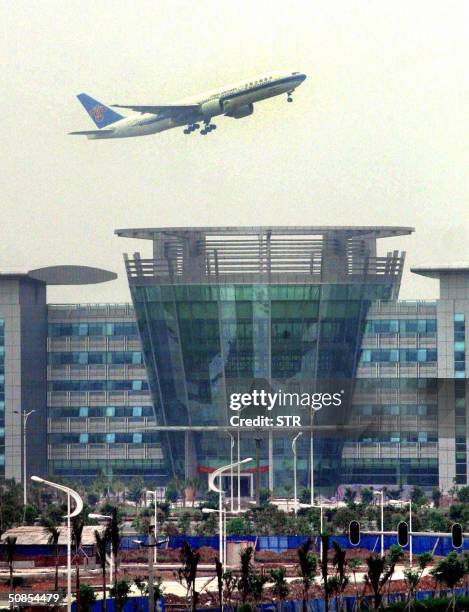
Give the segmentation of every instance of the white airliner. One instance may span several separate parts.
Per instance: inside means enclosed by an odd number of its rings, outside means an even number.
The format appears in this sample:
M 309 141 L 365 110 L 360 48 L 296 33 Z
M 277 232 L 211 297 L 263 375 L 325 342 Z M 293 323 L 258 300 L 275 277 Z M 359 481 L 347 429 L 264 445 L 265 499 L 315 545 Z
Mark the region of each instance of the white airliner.
M 129 109 L 137 112 L 127 118 L 84 93 L 77 95 L 79 100 L 95 123 L 98 129 L 74 132 L 70 133 L 76 135 L 85 135 L 90 139 L 122 138 L 148 135 L 185 125 L 184 133 L 189 134 L 202 126 L 200 133 L 204 136 L 218 127 L 211 122 L 213 117 L 223 115 L 237 119 L 252 115 L 254 108 L 254 103 L 278 95 L 286 94 L 288 102 L 292 102 L 292 92 L 305 80 L 306 75 L 300 72 L 276 72 L 260 76 L 176 102 L 168 105 L 111 105 L 115 107 Z

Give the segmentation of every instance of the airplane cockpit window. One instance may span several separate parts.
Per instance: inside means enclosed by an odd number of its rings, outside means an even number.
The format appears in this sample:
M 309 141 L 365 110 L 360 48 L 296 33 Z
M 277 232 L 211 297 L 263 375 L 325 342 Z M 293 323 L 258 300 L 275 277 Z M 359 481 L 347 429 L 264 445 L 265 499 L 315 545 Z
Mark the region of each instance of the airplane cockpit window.
M 296 75 L 300 73 L 298 72 L 292 72 L 292 75 Z

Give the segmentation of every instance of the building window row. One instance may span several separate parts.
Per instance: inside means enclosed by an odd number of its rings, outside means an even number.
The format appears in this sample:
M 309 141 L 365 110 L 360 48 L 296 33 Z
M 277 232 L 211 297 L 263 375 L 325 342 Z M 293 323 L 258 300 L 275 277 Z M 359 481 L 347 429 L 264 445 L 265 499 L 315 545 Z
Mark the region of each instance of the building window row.
M 364 434 L 359 438 L 359 442 L 364 443 L 399 443 L 403 444 L 410 443 L 436 443 L 438 440 L 438 436 L 436 431 L 432 432 L 423 431 L 417 432 L 406 432 L 402 431 L 394 432 L 386 432 L 381 431 L 377 432 L 368 432 Z
M 121 433 L 112 432 L 108 433 L 91 433 L 86 432 L 82 433 L 55 433 L 49 434 L 49 443 L 54 445 L 59 444 L 116 444 L 120 443 L 129 444 L 150 444 L 159 442 L 160 437 L 158 432 L 143 432 Z
M 366 349 L 361 351 L 360 363 L 367 363 L 432 363 L 437 361 L 437 353 L 436 349 Z
M 355 405 L 354 410 L 357 415 L 370 416 L 437 416 L 437 405 L 425 404 L 405 404 L 403 405 Z
M 53 337 L 91 336 L 138 336 L 138 330 L 135 322 L 115 322 L 111 323 L 107 322 L 56 323 L 49 324 L 49 329 L 48 336 Z
M 428 334 L 435 335 L 437 330 L 437 323 L 436 319 L 371 319 L 366 322 L 365 334 Z
M 124 364 L 141 365 L 143 362 L 142 353 L 139 351 L 115 351 L 109 352 L 89 351 L 91 352 L 81 351 L 77 352 L 73 351 L 71 352 L 49 352 L 48 357 L 48 361 L 50 365 L 56 366 L 74 364 L 89 365 L 87 364 L 100 365 L 111 364 L 126 365 Z
M 58 381 L 49 381 L 48 386 L 48 391 L 148 391 L 148 385 L 147 381 L 141 380 L 113 381 L 115 380 L 60 380 Z
M 78 407 L 49 407 L 48 413 L 51 418 L 86 418 L 109 417 L 154 417 L 153 406 L 95 406 L 97 407 L 83 406 Z

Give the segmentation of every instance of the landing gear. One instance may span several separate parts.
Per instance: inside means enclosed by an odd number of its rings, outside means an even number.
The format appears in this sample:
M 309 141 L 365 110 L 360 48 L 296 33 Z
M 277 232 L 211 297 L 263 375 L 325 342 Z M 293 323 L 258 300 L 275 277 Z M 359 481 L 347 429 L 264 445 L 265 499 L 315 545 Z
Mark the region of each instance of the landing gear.
M 292 93 L 294 92 L 288 92 L 287 95 L 287 102 L 291 103 L 292 101 L 293 103 Z
M 210 121 L 205 121 L 204 124 L 204 128 L 200 130 L 200 134 L 203 135 L 205 135 L 212 131 L 216 129 L 217 127 L 216 125 L 209 122 Z
M 200 125 L 198 123 L 194 123 L 187 126 L 184 130 L 184 134 L 189 134 L 198 129 L 199 129 Z

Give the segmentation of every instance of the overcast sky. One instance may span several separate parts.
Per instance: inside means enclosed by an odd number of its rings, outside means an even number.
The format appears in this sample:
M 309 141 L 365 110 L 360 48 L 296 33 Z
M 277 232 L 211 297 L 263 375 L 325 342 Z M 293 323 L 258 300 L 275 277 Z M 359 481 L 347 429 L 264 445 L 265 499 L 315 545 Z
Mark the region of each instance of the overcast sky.
M 202 0 L 115 1 L 0 1 L 0 33 L 2 110 L 0 184 L 0 271 L 23 270 L 63 263 L 104 267 L 117 272 L 120 280 L 98 286 L 49 289 L 49 301 L 129 301 L 122 252 L 150 254 L 150 243 L 114 237 L 115 228 L 199 225 L 339 224 L 415 226 L 413 236 L 383 241 L 381 249 L 406 249 L 407 261 L 401 298 L 436 297 L 437 283 L 409 273 L 411 265 L 454 260 L 469 260 L 468 213 L 469 161 L 469 2 L 313 0 L 297 2 Z M 288 105 L 284 96 L 260 103 L 252 116 L 238 121 L 220 117 L 217 130 L 204 138 L 197 133 L 185 136 L 180 128 L 150 137 L 99 142 L 66 135 L 70 131 L 95 127 L 74 96 L 82 90 L 106 103 L 162 104 L 261 73 L 282 69 L 305 72 L 308 77 Z

